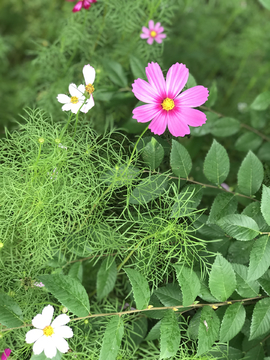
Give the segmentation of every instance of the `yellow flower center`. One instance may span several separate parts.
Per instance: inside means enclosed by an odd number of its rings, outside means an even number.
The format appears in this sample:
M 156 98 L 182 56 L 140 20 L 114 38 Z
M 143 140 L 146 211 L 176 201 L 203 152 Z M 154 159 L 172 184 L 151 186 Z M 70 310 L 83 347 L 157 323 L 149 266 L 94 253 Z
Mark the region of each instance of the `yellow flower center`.
M 154 38 L 154 36 L 155 38 L 157 34 L 156 31 L 151 31 L 150 34 L 150 36 Z
M 169 98 L 165 98 L 162 103 L 161 105 L 163 109 L 168 111 L 171 110 L 175 107 L 175 104 L 173 100 Z
M 93 85 L 90 83 L 88 85 L 87 84 L 85 88 L 86 92 L 89 92 L 87 93 L 92 94 L 94 91 L 95 90 Z
M 44 335 L 48 337 L 49 336 L 51 336 L 54 332 L 52 327 L 50 326 L 46 326 L 43 330 Z
M 71 99 L 71 103 L 76 104 L 80 101 L 79 100 L 78 97 L 74 96 L 72 96 Z

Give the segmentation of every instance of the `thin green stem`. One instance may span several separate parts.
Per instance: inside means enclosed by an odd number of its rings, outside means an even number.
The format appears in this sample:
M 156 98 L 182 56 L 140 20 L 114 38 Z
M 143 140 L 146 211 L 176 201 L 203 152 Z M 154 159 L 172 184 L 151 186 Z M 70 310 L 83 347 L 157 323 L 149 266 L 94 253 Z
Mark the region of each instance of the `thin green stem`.
M 137 146 L 142 137 L 148 129 L 149 124 L 144 130 L 140 136 L 139 137 L 134 147 L 130 157 L 129 161 L 127 165 L 127 169 L 129 167 L 132 161 L 133 156 L 137 148 Z

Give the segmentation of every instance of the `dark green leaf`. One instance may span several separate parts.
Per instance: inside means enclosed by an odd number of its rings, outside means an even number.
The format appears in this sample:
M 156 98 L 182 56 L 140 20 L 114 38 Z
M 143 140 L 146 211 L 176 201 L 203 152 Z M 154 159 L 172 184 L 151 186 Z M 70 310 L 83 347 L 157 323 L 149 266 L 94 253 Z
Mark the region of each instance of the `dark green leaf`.
M 160 338 L 160 334 L 161 320 L 157 322 L 151 329 L 145 339 L 146 341 L 155 340 Z
M 172 140 L 172 148 L 170 156 L 170 164 L 173 172 L 176 176 L 188 178 L 188 176 L 190 172 L 192 167 L 192 163 L 191 158 L 188 152 L 185 147 L 175 140 Z
M 197 85 L 197 83 L 195 79 L 191 73 L 189 73 L 188 82 L 187 80 L 186 88 L 188 89 Z
M 257 302 L 255 305 L 252 317 L 249 340 L 251 340 L 259 337 L 264 334 L 269 333 L 270 329 L 270 298 L 266 298 Z
M 269 295 L 270 295 L 270 270 L 268 270 L 262 277 L 258 279 L 258 281 L 261 286 L 265 292 Z
M 226 216 L 226 215 L 233 214 L 236 212 L 238 203 L 236 198 L 233 194 L 225 193 L 221 193 L 216 196 L 216 197 L 212 205 L 209 216 L 208 220 L 208 224 L 212 223 L 216 223 L 219 219 Z
M 245 310 L 243 306 L 240 302 L 232 304 L 228 307 L 226 311 L 221 324 L 220 333 L 220 341 L 222 342 L 226 342 L 230 340 L 236 336 L 240 331 L 243 325 L 245 320 L 246 314 Z
M 237 120 L 233 118 L 227 117 L 226 117 L 216 120 L 211 130 L 211 132 L 214 136 L 223 137 L 227 137 L 233 135 L 239 131 L 240 129 L 240 122 Z
M 206 123 L 201 126 L 195 127 L 191 127 L 190 130 L 190 134 L 193 136 L 203 136 L 207 134 L 211 133 L 211 132 L 216 120 L 218 119 L 218 115 L 215 114 L 209 111 L 207 112 L 206 110 L 205 114 L 207 118 L 207 119 Z
M 180 331 L 176 317 L 176 316 L 173 310 L 167 310 L 165 315 L 162 319 L 161 321 L 160 332 L 160 359 L 163 359 L 170 358 L 175 355 L 180 345 Z
M 135 79 L 138 79 L 136 78 L 146 79 L 145 66 L 142 60 L 141 60 L 133 55 L 130 55 L 130 66 L 133 74 Z
M 155 292 L 156 295 L 164 306 L 173 306 L 182 305 L 182 294 L 178 284 L 169 283 L 166 286 L 158 288 Z
M 188 327 L 187 333 L 189 337 L 193 340 L 197 340 L 198 338 L 199 327 L 200 323 L 201 313 L 202 309 L 198 309 L 196 313 L 192 316 Z
M 236 240 L 232 242 L 228 250 L 228 254 L 227 259 L 231 262 L 233 263 L 246 264 L 249 262 L 249 258 L 252 247 L 254 243 L 254 241 L 247 241 L 245 242 Z
M 122 338 L 124 333 L 124 324 L 122 318 L 117 315 L 112 317 L 106 327 L 105 334 L 104 333 L 103 341 L 99 358 L 99 360 L 115 360 L 116 358 L 121 345 Z
M 204 353 L 210 349 L 214 343 L 218 338 L 218 336 L 220 325 L 220 321 L 214 310 L 209 306 L 204 306 L 201 313 L 199 329 L 198 338 L 198 349 L 197 356 L 198 356 Z
M 106 72 L 111 81 L 117 85 L 124 88 L 127 87 L 128 81 L 127 83 L 127 78 L 122 67 L 119 63 L 114 61 L 110 59 L 104 59 L 103 62 L 104 69 Z
M 81 282 L 82 284 L 83 275 L 83 271 L 82 262 L 77 262 L 73 264 L 72 264 L 69 271 L 68 275 L 75 278 Z
M 210 88 L 208 100 L 206 101 L 205 106 L 209 107 L 210 108 L 215 104 L 217 97 L 217 88 L 216 81 L 214 80 Z
M 0 292 L 0 323 L 5 326 L 8 327 L 17 327 L 22 325 L 23 324 L 22 315 L 22 311 L 18 304 L 11 297 L 4 293 Z
M 150 292 L 147 280 L 136 270 L 128 268 L 126 268 L 125 271 L 131 283 L 137 309 L 141 310 L 146 308 L 148 306 L 150 297 Z
M 251 240 L 255 238 L 260 233 L 259 228 L 256 222 L 251 218 L 245 215 L 235 214 L 231 214 L 233 215 L 228 215 L 224 217 L 217 221 L 217 223 L 229 236 L 233 237 L 238 240 L 245 241 Z
M 108 295 L 113 289 L 116 281 L 117 275 L 117 267 L 115 261 L 116 260 L 112 260 L 109 256 L 103 260 L 103 261 L 99 269 L 97 276 L 97 298 L 99 301 Z
M 262 138 L 254 133 L 250 132 L 247 132 L 239 137 L 236 142 L 235 145 L 236 150 L 245 152 L 251 150 L 256 150 L 261 144 L 263 140 L 262 139 Z
M 249 298 L 258 296 L 259 290 L 259 284 L 256 280 L 254 281 L 248 281 L 247 279 L 248 273 L 248 269 L 245 265 L 237 264 L 233 263 L 232 266 L 234 270 L 235 271 L 237 284 L 236 291 L 241 297 L 245 298 Z
M 258 157 L 261 161 L 270 162 L 270 144 L 269 142 L 265 142 L 260 148 L 258 151 L 257 155 Z
M 142 156 L 145 163 L 149 166 L 151 170 L 154 170 L 159 167 L 164 157 L 164 150 L 161 144 L 153 137 L 152 137 L 150 142 L 148 142 L 142 152 Z
M 183 306 L 187 306 L 192 304 L 195 299 L 198 295 L 200 291 L 200 282 L 198 277 L 195 272 L 191 269 L 183 266 L 181 265 L 174 265 L 176 272 L 177 278 L 182 291 L 183 301 Z

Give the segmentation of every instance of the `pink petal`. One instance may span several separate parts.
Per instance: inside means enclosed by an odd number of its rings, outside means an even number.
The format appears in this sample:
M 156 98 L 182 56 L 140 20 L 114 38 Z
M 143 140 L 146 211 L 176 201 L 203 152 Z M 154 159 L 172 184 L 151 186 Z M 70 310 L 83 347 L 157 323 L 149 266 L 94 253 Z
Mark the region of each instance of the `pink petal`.
M 178 113 L 178 115 L 181 120 L 182 121 L 186 123 L 186 124 L 194 127 L 201 126 L 205 123 L 207 119 L 206 115 L 202 112 L 198 110 L 190 108 L 189 108 L 182 107 L 174 111 Z
M 160 102 L 160 97 L 158 93 L 157 95 L 155 88 L 154 88 L 147 82 L 146 81 L 139 78 L 140 79 L 136 79 L 132 85 L 132 90 L 136 98 L 141 101 L 148 103 L 156 103 Z
M 154 21 L 152 20 L 150 20 L 148 24 L 149 28 L 150 31 L 154 30 Z
M 167 116 L 166 111 L 161 111 L 151 122 L 149 126 L 149 129 L 155 134 L 159 135 L 163 134 L 166 129 L 167 123 Z
M 136 107 L 133 111 L 133 118 L 137 120 L 139 122 L 143 122 L 141 123 L 147 122 L 151 120 L 162 110 L 159 104 L 146 104 L 148 105 L 144 105 Z
M 146 39 L 150 37 L 150 35 L 148 34 L 142 33 L 141 35 L 140 33 L 140 37 L 143 39 Z
M 7 360 L 11 353 L 11 349 L 7 348 L 6 348 L 1 356 L 1 360 Z
M 151 45 L 153 44 L 154 38 L 150 37 L 149 38 L 147 41 L 148 44 Z
M 91 2 L 90 2 L 86 0 L 84 0 L 83 3 L 84 10 L 85 9 L 87 9 L 91 7 Z
M 150 34 L 150 33 L 149 29 L 144 26 L 142 28 L 142 32 L 148 35 Z
M 181 64 L 177 63 L 173 65 L 172 65 L 168 71 L 166 78 L 167 97 L 174 99 L 184 87 L 188 79 L 189 73 L 189 71 L 184 64 Z
M 185 121 L 184 122 L 181 115 L 177 112 L 179 111 L 168 111 L 167 118 L 168 124 L 168 128 L 171 134 L 176 137 L 180 136 L 182 137 L 190 133 L 190 130 Z
M 161 24 L 159 23 L 161 22 L 157 22 L 155 26 L 154 27 L 154 31 L 158 32 L 158 30 Z
M 196 107 L 201 105 L 205 103 L 207 99 L 209 94 L 208 89 L 203 86 L 198 85 L 185 91 L 176 98 L 181 100 L 181 107 Z
M 146 70 L 146 72 L 147 78 L 151 86 L 156 89 L 156 93 L 163 99 L 166 98 L 166 85 L 162 71 L 158 63 L 150 62 L 152 63 L 149 63 L 145 70 Z
M 155 31 L 159 34 L 162 33 L 164 30 L 165 29 L 161 26 Z
M 155 41 L 158 43 L 162 43 L 163 40 L 161 39 L 163 39 L 161 35 L 157 35 L 155 38 Z
M 81 1 L 79 1 L 74 7 L 72 11 L 75 12 L 77 12 L 81 10 L 82 8 L 82 6 L 83 2 Z

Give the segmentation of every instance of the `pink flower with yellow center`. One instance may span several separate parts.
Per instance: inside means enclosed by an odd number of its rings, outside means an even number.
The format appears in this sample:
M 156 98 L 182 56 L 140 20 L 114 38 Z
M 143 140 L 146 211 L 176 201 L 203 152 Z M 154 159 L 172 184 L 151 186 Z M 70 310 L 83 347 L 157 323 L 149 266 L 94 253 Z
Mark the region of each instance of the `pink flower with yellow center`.
M 142 27 L 142 31 L 143 33 L 139 36 L 143 39 L 148 39 L 147 42 L 151 46 L 154 40 L 159 43 L 162 43 L 162 39 L 166 38 L 166 34 L 162 34 L 162 33 L 164 30 L 164 29 L 160 24 L 159 22 L 155 25 L 153 20 L 150 20 L 148 25 L 149 27 L 150 28 L 146 28 L 145 26 Z
M 57 350 L 63 353 L 67 352 L 69 350 L 69 346 L 65 338 L 71 338 L 73 335 L 73 331 L 69 326 L 65 326 L 71 319 L 65 314 L 58 315 L 52 322 L 54 310 L 53 306 L 49 305 L 43 308 L 42 314 L 35 315 L 32 321 L 32 325 L 37 328 L 31 330 L 26 333 L 26 343 L 30 344 L 34 343 L 33 347 L 33 351 L 35 355 L 39 355 L 44 351 L 46 357 L 51 359 L 56 356 Z
M 202 112 L 192 108 L 202 105 L 207 99 L 209 94 L 208 89 L 203 86 L 196 86 L 185 91 L 180 94 L 188 79 L 189 71 L 184 64 L 177 63 L 171 66 L 167 73 L 166 80 L 165 80 L 159 64 L 152 62 L 146 68 L 147 81 L 140 79 L 135 80 L 132 85 L 134 94 L 139 100 L 148 104 L 136 107 L 133 111 L 133 118 L 140 122 L 150 122 L 149 128 L 154 134 L 161 135 L 165 130 L 167 126 L 171 134 L 176 137 L 180 136 L 182 137 L 190 133 L 189 126 L 197 127 L 203 125 L 207 120 L 206 115 Z
M 76 5 L 74 7 L 72 11 L 74 12 L 78 12 L 79 11 L 83 8 L 87 10 L 87 9 L 91 7 L 92 3 L 96 3 L 97 0 L 80 0 L 82 1 L 78 1 Z M 66 0 L 70 2 L 76 1 L 74 0 Z

